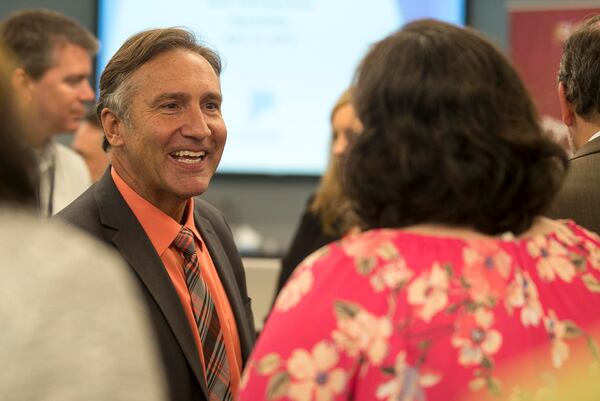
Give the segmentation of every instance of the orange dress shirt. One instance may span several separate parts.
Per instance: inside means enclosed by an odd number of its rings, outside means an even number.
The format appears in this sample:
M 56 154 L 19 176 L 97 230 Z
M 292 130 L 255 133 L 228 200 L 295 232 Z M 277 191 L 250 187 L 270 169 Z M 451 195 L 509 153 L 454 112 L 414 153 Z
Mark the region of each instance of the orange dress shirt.
M 191 300 L 183 269 L 184 260 L 182 255 L 172 244 L 181 229 L 182 225 L 160 210 L 135 192 L 118 174 L 112 167 L 111 174 L 117 188 L 145 231 L 162 261 L 181 301 L 186 316 L 192 330 L 202 364 L 205 367 L 202 347 L 191 304 Z M 196 250 L 202 278 L 214 301 L 216 310 L 222 327 L 223 337 L 230 369 L 232 390 L 235 395 L 239 385 L 242 363 L 240 342 L 234 315 L 227 296 L 211 258 L 194 223 L 194 202 L 192 198 L 187 203 L 183 218 L 185 226 L 191 230 L 194 235 Z

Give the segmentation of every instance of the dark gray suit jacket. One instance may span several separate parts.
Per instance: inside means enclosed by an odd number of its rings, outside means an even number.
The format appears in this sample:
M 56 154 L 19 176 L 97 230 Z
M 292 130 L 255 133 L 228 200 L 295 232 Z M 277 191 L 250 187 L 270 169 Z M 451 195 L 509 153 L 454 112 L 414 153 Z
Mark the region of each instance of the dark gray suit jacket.
M 571 159 L 569 171 L 561 190 L 555 199 L 547 215 L 553 218 L 570 218 L 580 225 L 596 233 L 600 233 L 600 138 L 596 138 L 579 149 Z
M 126 203 L 112 180 L 109 168 L 101 179 L 56 216 L 115 247 L 129 264 L 140 286 L 156 331 L 165 367 L 172 401 L 208 400 L 199 354 L 179 297 L 161 260 L 137 219 Z M 249 298 L 247 294 L 244 269 L 228 226 L 218 210 L 203 200 L 195 198 L 194 218 L 216 268 L 231 305 L 238 328 L 243 361 L 247 360 L 255 339 L 254 326 Z

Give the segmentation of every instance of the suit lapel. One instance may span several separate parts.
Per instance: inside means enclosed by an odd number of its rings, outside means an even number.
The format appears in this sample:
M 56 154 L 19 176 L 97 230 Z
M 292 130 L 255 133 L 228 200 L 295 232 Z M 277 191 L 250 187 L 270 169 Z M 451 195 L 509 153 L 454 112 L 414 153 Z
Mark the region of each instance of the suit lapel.
M 124 200 L 111 178 L 109 169 L 98 184 L 94 195 L 98 204 L 101 222 L 105 228 L 105 236 L 114 244 L 148 290 L 158 305 L 182 349 L 185 356 L 205 394 L 208 394 L 198 351 L 180 300 L 165 268 L 158 254 L 137 219 Z
M 221 282 L 226 292 L 236 323 L 239 336 L 243 360 L 247 358 L 252 346 L 253 335 L 249 327 L 244 306 L 231 265 L 223 247 L 213 228 L 211 223 L 208 219 L 201 217 L 196 209 L 194 213 L 195 222 L 207 247 L 212 260 L 218 273 Z

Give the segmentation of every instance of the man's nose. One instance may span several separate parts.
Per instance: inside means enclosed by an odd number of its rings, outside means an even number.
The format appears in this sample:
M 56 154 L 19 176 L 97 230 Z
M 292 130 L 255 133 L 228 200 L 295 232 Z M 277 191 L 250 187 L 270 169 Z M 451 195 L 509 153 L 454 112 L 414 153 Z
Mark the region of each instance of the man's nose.
M 211 135 L 212 133 L 207 121 L 207 116 L 202 112 L 201 106 L 192 108 L 188 114 L 187 118 L 187 122 L 182 130 L 182 134 L 185 136 L 200 138 L 203 138 Z

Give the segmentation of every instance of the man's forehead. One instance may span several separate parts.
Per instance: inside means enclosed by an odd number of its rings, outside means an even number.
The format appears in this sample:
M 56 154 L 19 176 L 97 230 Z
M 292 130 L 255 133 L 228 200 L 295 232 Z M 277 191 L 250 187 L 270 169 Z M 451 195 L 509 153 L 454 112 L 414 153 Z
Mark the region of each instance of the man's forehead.
M 49 54 L 49 69 L 55 68 L 61 66 L 65 66 L 70 67 L 72 64 L 72 58 L 74 58 L 78 61 L 91 65 L 92 58 L 92 54 L 87 50 L 75 43 L 62 39 L 60 39 L 55 41 Z M 70 50 L 70 53 L 65 52 Z
M 138 89 L 146 88 L 152 92 L 162 93 L 171 92 L 185 92 L 194 88 L 191 87 L 181 87 L 182 84 L 189 85 L 199 84 L 207 90 L 215 91 L 220 93 L 220 79 L 208 61 L 200 55 L 190 51 L 177 49 L 159 54 L 139 67 L 131 76 L 131 83 Z
M 136 71 L 143 70 L 150 70 L 165 71 L 176 70 L 180 67 L 182 67 L 182 62 L 187 64 L 192 63 L 196 64 L 204 69 L 205 68 L 209 69 L 214 72 L 214 70 L 206 58 L 199 54 L 191 50 L 182 48 L 178 48 L 159 53 L 154 56 L 142 64 Z M 172 62 L 175 60 L 177 61 L 176 63 Z
M 86 58 L 92 58 L 93 54 L 91 52 L 80 45 L 65 38 L 56 38 L 53 43 L 51 53 L 56 56 L 61 54 L 67 49 L 71 49 L 79 53 L 86 55 Z

